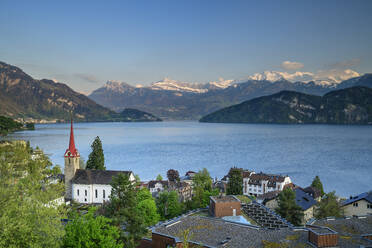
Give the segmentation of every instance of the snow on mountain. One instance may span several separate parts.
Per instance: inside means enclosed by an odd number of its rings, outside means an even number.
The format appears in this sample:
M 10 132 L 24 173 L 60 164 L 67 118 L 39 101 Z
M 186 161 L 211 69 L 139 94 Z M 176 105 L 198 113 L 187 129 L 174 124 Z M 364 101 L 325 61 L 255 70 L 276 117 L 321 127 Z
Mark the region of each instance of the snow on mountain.
M 106 82 L 106 83 L 103 87 L 108 90 L 121 93 L 125 92 L 125 90 L 129 87 L 133 87 L 128 84 L 127 83 L 114 80 L 110 80 Z
M 215 88 L 224 89 L 232 85 L 235 81 L 236 80 L 224 80 L 223 78 L 219 78 L 218 81 L 212 81 L 206 84 L 209 84 L 210 86 L 214 86 Z
M 169 79 L 171 78 L 166 78 L 162 80 L 151 84 L 150 88 L 154 90 L 161 90 L 178 91 L 187 92 L 200 93 L 204 93 L 208 91 L 208 89 L 205 89 L 203 84 L 195 83 L 180 82 L 180 81 Z

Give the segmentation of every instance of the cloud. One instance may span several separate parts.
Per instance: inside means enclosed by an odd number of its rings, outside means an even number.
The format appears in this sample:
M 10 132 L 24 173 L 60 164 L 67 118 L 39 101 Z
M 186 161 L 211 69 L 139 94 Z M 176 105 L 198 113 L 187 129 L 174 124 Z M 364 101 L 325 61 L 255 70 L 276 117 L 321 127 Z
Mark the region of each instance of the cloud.
M 300 69 L 304 67 L 304 64 L 299 62 L 285 61 L 283 62 L 282 62 L 281 66 L 283 69 L 290 70 L 296 70 Z
M 356 58 L 353 58 L 353 59 L 341 61 L 337 62 L 333 64 L 330 64 L 329 67 L 333 68 L 344 69 L 356 66 L 360 64 L 360 59 Z
M 74 75 L 74 76 L 79 78 L 87 82 L 94 83 L 99 83 L 100 81 L 97 77 L 91 74 L 83 73 L 77 73 L 75 74 Z

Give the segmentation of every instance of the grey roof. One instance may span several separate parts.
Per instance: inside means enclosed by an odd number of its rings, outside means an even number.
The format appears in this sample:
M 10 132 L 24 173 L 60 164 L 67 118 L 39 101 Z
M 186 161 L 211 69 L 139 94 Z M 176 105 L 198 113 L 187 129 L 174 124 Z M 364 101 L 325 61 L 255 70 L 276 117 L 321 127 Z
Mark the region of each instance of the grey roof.
M 310 186 L 303 189 L 303 190 L 310 195 L 315 198 L 321 197 L 321 191 L 317 188 Z
M 189 241 L 201 244 L 208 247 L 235 247 L 239 248 L 246 247 L 262 247 L 262 240 L 281 243 L 290 244 L 289 248 L 301 244 L 305 245 L 304 247 L 311 247 L 306 245 L 307 240 L 307 231 L 294 231 L 289 228 L 284 228 L 277 230 L 270 230 L 264 229 L 254 226 L 226 221 L 222 219 L 193 215 L 195 216 L 190 216 L 182 217 L 171 222 L 165 223 L 152 229 L 152 232 L 181 240 L 183 239 L 183 233 L 188 230 L 190 239 Z M 289 240 L 286 238 L 290 235 L 296 235 L 297 240 Z
M 88 170 L 78 169 L 75 173 L 75 174 L 72 180 L 72 183 L 79 184 L 109 184 L 112 182 L 112 178 L 117 175 L 121 173 L 125 174 L 129 174 L 128 175 L 132 173 L 131 171 L 122 171 L 102 170 Z
M 164 187 L 168 187 L 168 181 L 164 180 L 152 180 L 148 182 L 148 188 L 154 188 L 157 183 L 163 184 L 161 185 Z
M 366 192 L 354 197 L 352 197 L 349 199 L 344 201 L 342 204 L 344 206 L 352 203 L 363 199 L 370 203 L 372 203 L 372 191 L 368 191 L 370 192 Z
M 225 196 L 211 196 L 210 199 L 211 199 L 215 202 L 240 202 L 240 200 L 236 197 L 232 195 L 227 195 Z
M 306 210 L 315 205 L 316 205 L 317 202 L 315 201 L 313 197 L 308 194 L 301 189 L 300 188 L 296 188 L 295 190 L 296 198 L 296 204 L 300 206 L 303 210 Z

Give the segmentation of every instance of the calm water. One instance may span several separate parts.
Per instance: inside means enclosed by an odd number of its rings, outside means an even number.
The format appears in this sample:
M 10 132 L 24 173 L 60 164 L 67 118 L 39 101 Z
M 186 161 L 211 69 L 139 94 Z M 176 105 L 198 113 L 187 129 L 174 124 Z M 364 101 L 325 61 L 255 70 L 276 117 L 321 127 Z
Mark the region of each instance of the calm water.
M 155 178 L 157 174 L 162 174 L 164 178 L 169 168 L 177 169 L 182 174 L 189 170 L 198 170 L 205 167 L 210 171 L 212 177 L 220 178 L 225 175 L 230 167 L 235 166 L 263 172 L 286 174 L 290 175 L 294 183 L 304 186 L 309 185 L 315 175 L 319 175 L 327 191 L 335 190 L 339 195 L 347 197 L 350 195 L 372 190 L 372 126 L 297 125 L 214 124 L 191 122 L 164 122 L 160 123 L 75 123 L 75 139 L 77 147 L 85 161 L 90 151 L 90 145 L 96 135 L 102 139 L 105 154 L 106 168 L 113 170 L 132 170 L 144 180 Z M 40 146 L 51 158 L 53 163 L 63 165 L 63 155 L 68 145 L 69 139 L 69 124 L 46 124 L 36 126 L 36 130 L 20 132 L 11 135 L 10 138 L 30 140 L 32 146 Z

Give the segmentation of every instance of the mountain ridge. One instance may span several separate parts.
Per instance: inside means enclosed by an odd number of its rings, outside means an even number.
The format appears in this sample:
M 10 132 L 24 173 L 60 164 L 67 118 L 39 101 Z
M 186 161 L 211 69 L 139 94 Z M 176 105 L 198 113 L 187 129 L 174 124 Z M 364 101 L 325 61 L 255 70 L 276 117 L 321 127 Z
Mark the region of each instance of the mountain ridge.
M 261 123 L 284 124 L 357 124 L 365 125 L 366 124 L 372 124 L 372 89 L 364 86 L 354 86 L 356 87 L 347 88 L 329 92 L 323 96 L 318 96 L 301 93 L 293 91 L 282 91 L 272 95 L 259 97 L 239 104 L 224 108 L 201 118 L 199 122 L 228 123 Z
M 126 117 L 96 103 L 86 96 L 75 91 L 65 84 L 46 79 L 36 80 L 24 72 L 19 68 L 0 61 L 0 114 L 13 118 L 18 118 L 31 120 L 37 122 L 41 120 L 45 121 L 56 122 L 67 121 L 70 117 L 70 112 L 73 111 L 74 118 L 78 121 L 127 121 Z M 138 111 L 137 115 L 150 116 L 147 112 Z

